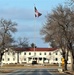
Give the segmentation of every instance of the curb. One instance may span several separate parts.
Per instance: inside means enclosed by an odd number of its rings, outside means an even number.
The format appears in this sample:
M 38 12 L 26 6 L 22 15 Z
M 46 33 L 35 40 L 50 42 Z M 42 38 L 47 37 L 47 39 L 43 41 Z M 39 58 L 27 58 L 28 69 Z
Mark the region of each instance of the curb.
M 74 75 L 73 73 L 69 72 L 64 72 L 67 74 Z

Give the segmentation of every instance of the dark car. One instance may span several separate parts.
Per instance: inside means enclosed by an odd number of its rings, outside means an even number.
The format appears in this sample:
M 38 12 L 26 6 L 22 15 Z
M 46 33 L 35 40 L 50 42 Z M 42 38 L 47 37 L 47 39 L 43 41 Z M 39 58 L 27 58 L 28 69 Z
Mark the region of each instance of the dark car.
M 37 61 L 32 61 L 32 65 L 37 64 Z

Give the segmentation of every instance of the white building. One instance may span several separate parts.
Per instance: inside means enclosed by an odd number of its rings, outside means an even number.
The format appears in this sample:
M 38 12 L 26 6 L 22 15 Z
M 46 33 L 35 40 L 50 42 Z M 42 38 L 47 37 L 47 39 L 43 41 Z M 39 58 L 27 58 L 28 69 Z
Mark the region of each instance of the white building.
M 13 49 L 12 49 L 8 52 L 4 53 L 2 60 L 3 65 L 4 64 L 8 64 L 13 63 L 15 64 L 18 63 L 22 64 L 20 63 L 33 63 L 34 60 L 37 64 L 49 63 L 50 64 L 59 63 L 63 62 L 61 61 L 62 57 L 62 53 L 60 49 L 52 48 L 34 48 L 36 49 L 32 48 L 15 48 Z M 68 63 L 70 63 L 70 61 L 69 59 Z M 70 60 L 70 56 L 69 58 Z

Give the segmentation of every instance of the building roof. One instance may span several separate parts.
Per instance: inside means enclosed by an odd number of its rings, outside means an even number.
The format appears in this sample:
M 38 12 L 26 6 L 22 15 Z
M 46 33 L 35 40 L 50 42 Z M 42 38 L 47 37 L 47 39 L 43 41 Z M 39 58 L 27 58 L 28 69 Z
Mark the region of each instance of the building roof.
M 14 48 L 15 51 L 54 51 L 58 48 L 34 48 L 36 49 L 32 48 Z

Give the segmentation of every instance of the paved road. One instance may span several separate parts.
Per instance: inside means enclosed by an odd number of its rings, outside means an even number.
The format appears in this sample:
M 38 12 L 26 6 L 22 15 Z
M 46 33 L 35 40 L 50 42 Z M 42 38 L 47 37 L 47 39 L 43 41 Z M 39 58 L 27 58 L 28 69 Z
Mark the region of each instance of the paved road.
M 19 69 L 21 70 L 17 70 L 11 73 L 0 73 L 0 75 L 68 75 L 63 73 L 58 73 L 57 70 L 53 69 L 54 70 L 50 69 Z

